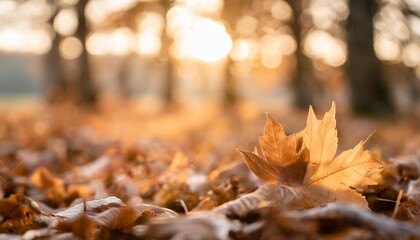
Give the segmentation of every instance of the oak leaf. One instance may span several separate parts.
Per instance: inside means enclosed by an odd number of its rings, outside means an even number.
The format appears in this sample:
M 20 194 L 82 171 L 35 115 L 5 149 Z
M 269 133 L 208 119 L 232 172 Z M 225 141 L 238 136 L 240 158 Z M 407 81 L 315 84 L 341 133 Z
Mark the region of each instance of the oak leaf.
M 260 140 L 263 156 L 259 156 L 255 153 L 239 150 L 251 171 L 264 182 L 270 184 L 281 184 L 299 188 L 301 193 L 309 200 L 318 205 L 336 201 L 358 206 L 364 208 L 368 208 L 366 199 L 353 188 L 359 185 L 371 185 L 376 183 L 366 177 L 370 173 L 381 168 L 382 163 L 374 159 L 368 151 L 364 149 L 364 142 L 360 142 L 355 148 L 343 152 L 334 158 L 336 154 L 338 142 L 335 115 L 335 102 L 321 120 L 317 118 L 311 106 L 309 110 L 306 128 L 298 134 L 286 135 L 282 126 L 267 114 L 267 122 L 264 129 L 264 133 Z

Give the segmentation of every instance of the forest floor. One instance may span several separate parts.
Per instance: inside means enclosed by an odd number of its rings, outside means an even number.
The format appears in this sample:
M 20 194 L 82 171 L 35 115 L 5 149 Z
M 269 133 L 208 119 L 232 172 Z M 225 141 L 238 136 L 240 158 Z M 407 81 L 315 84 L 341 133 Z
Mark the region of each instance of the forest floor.
M 420 149 L 420 119 L 412 117 L 392 117 L 385 119 L 353 116 L 344 109 L 337 108 L 338 154 L 372 135 L 365 144 L 376 160 L 383 162 L 382 171 L 373 176 L 377 185 L 350 188 L 365 196 L 371 211 L 347 205 L 326 204 L 298 207 L 287 203 L 281 204 L 268 201 L 242 202 L 241 211 L 218 211 L 240 197 L 248 195 L 264 184 L 248 168 L 237 149 L 252 151 L 255 146 L 259 146 L 258 137 L 263 135 L 266 110 L 283 126 L 287 134 L 297 133 L 306 127 L 308 112 L 289 108 L 262 109 L 250 103 L 243 103 L 233 109 L 213 104 L 165 109 L 153 104 L 119 103 L 107 103 L 95 111 L 81 110 L 74 106 L 65 104 L 56 106 L 30 105 L 14 109 L 2 107 L 0 114 L 0 239 L 170 239 L 390 239 L 420 239 L 418 225 L 420 221 Z M 319 119 L 325 112 L 315 110 Z

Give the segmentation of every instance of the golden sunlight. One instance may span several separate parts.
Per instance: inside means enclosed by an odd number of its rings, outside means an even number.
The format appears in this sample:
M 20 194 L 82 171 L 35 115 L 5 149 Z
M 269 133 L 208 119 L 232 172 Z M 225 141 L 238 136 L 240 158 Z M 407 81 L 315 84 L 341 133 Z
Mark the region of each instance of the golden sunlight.
M 159 13 L 153 12 L 149 11 L 151 12 L 145 12 L 142 17 L 140 21 L 138 26 L 138 30 L 142 32 L 148 32 L 160 34 L 163 29 L 165 24 L 164 19 Z
M 260 39 L 261 53 L 261 58 L 262 64 L 266 67 L 270 69 L 278 67 L 282 63 L 283 59 L 283 58 L 280 51 L 280 47 L 281 43 L 278 42 L 275 35 L 270 34 L 266 34 Z
M 171 47 L 170 51 L 171 55 L 177 59 L 193 58 L 205 62 L 215 62 L 223 59 L 228 55 L 232 47 L 232 41 L 223 24 L 207 18 L 190 18 L 193 20 L 191 29 L 186 28 L 179 26 L 180 34 L 174 33 L 177 37 Z
M 404 49 L 402 56 L 402 60 L 405 65 L 409 67 L 413 67 L 420 66 L 420 47 L 419 45 L 414 43 L 409 43 Z
M 135 4 L 137 2 L 134 0 L 90 0 L 87 5 L 86 8 L 86 15 L 89 21 L 94 25 L 98 25 L 104 21 L 108 16 L 114 12 L 120 11 L 126 9 L 127 9 Z
M 152 57 L 156 57 L 160 53 L 161 47 L 161 37 L 164 26 L 164 21 L 163 17 L 159 14 L 155 12 L 147 12 L 143 14 L 143 15 L 139 23 L 138 28 L 138 32 L 135 37 L 135 42 L 133 46 L 133 51 L 141 55 Z
M 17 3 L 15 1 L 11 0 L 2 0 L 4 1 L 0 1 L 0 15 L 5 15 L 16 10 L 16 7 Z
M 74 37 L 69 37 L 60 42 L 59 49 L 61 55 L 64 59 L 71 60 L 78 58 L 81 54 L 83 50 L 83 46 L 82 42 L 78 39 Z
M 189 31 L 189 28 L 191 23 L 194 19 L 193 12 L 188 9 L 185 8 L 180 6 L 173 6 L 168 12 L 166 17 L 168 26 L 167 27 L 167 34 L 173 38 L 177 38 L 182 37 L 185 33 Z
M 179 1 L 177 2 L 183 3 L 187 8 L 191 9 L 195 12 L 202 13 L 212 13 L 220 11 L 223 5 L 223 0 L 204 0 L 206 1 L 200 0 L 183 0 Z
M 103 33 L 96 32 L 89 35 L 86 41 L 86 48 L 89 53 L 93 55 L 99 55 L 97 56 L 106 55 L 108 51 L 107 37 L 107 34 Z
M 259 47 L 258 42 L 252 39 L 239 39 L 234 42 L 232 50 L 230 54 L 230 57 L 235 61 L 254 60 L 257 56 L 259 51 Z
M 8 50 L 12 52 L 16 51 L 17 52 L 22 45 L 23 47 L 24 41 L 24 37 L 25 33 L 13 27 L 8 28 L 4 29 L 0 32 L 0 45 L 3 49 Z
M 44 54 L 48 52 L 51 46 L 51 38 L 47 28 L 42 26 L 30 29 L 28 27 L 18 26 L 20 25 L 14 26 L 13 25 L 8 28 L 4 28 L 0 30 L 0 51 L 21 53 L 38 54 Z
M 345 63 L 347 55 L 345 43 L 341 40 L 332 36 L 327 32 L 319 30 L 315 30 L 310 32 L 304 41 L 304 53 L 312 58 L 318 59 L 331 66 L 336 67 L 340 66 Z
M 127 28 L 119 28 L 114 31 L 109 35 L 109 39 L 110 53 L 117 56 L 125 56 L 129 54 L 131 50 L 133 35 L 132 31 Z
M 283 21 L 288 21 L 292 16 L 293 15 L 291 7 L 284 1 L 276 1 L 271 7 L 271 12 L 272 16 L 278 20 Z
M 150 57 L 154 57 L 158 55 L 160 51 L 161 47 L 161 40 L 159 35 L 152 33 L 145 32 L 147 33 L 139 34 L 136 36 L 137 42 L 134 48 L 134 51 L 142 55 L 145 55 Z
M 409 16 L 408 19 L 408 23 L 410 27 L 410 30 L 416 35 L 420 36 L 420 18 L 416 16 Z
M 399 44 L 397 41 L 389 39 L 381 34 L 378 34 L 375 38 L 374 44 L 374 48 L 375 52 L 379 59 L 386 61 L 397 61 L 400 59 L 401 55 L 401 49 Z
M 263 36 L 260 40 L 261 52 L 261 60 L 264 66 L 268 68 L 275 68 L 281 65 L 284 55 L 289 55 L 295 52 L 297 46 L 294 39 L 290 35 L 286 34 L 272 33 L 274 34 L 267 34 Z
M 207 18 L 200 18 L 194 23 L 193 30 L 190 36 L 190 41 L 189 39 L 191 55 L 195 58 L 207 62 L 214 62 L 222 59 L 227 56 L 230 51 L 232 47 L 232 41 L 223 24 Z
M 50 34 L 47 27 L 44 28 L 38 28 L 28 32 L 28 37 L 26 41 L 26 48 L 27 46 L 30 52 L 30 53 L 37 54 L 45 54 L 50 50 L 52 41 L 51 40 Z
M 61 0 L 62 3 L 66 5 L 72 6 L 76 5 L 79 1 L 80 0 Z
M 95 32 L 88 36 L 86 43 L 87 50 L 90 54 L 97 55 L 104 55 L 125 56 L 131 53 L 134 37 L 132 31 L 127 28 L 119 28 L 111 32 Z
M 313 2 L 312 2 L 309 10 L 313 20 L 315 26 L 320 29 L 328 29 L 333 25 L 337 18 L 335 11 L 329 6 L 325 4 L 317 4 L 316 5 L 317 1 Z
M 256 32 L 258 25 L 258 20 L 255 18 L 251 16 L 247 15 L 240 17 L 236 25 L 236 30 L 238 33 L 239 34 L 245 36 L 253 34 Z
M 57 15 L 54 20 L 53 26 L 56 32 L 64 36 L 70 36 L 74 34 L 76 30 L 78 25 L 77 12 L 73 9 L 67 8 L 69 9 L 64 9 L 60 11 Z

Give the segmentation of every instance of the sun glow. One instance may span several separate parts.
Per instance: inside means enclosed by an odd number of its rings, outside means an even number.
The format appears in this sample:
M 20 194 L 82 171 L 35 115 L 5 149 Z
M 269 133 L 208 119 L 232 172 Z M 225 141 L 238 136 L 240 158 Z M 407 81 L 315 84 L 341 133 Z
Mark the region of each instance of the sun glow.
M 76 30 L 78 25 L 77 12 L 73 9 L 62 9 L 57 15 L 54 20 L 53 26 L 57 33 L 58 33 L 65 36 L 70 36 L 75 33 Z
M 104 55 L 125 56 L 129 54 L 132 50 L 133 42 L 134 38 L 133 33 L 128 29 L 124 28 L 120 28 L 110 32 L 95 32 L 88 36 L 86 44 L 87 50 L 90 54 L 97 55 Z
M 232 47 L 232 40 L 222 24 L 207 18 L 201 18 L 194 23 L 191 31 L 176 39 L 171 49 L 171 53 L 176 59 L 192 58 L 206 62 L 215 62 L 223 59 L 228 55 Z
M 401 55 L 401 49 L 397 41 L 388 38 L 380 34 L 377 34 L 379 35 L 375 37 L 374 48 L 375 52 L 377 55 L 379 59 L 386 61 L 397 61 L 400 59 Z
M 403 52 L 402 59 L 403 63 L 407 66 L 409 67 L 413 67 L 420 66 L 420 45 L 413 43 L 409 43 L 405 48 Z
M 206 1 L 200 0 L 183 0 L 178 2 L 182 2 L 187 8 L 191 9 L 196 12 L 201 13 L 213 13 L 221 10 L 221 9 L 223 5 L 223 0 L 204 0 Z
M 31 29 L 27 27 L 17 26 L 11 26 L 10 28 L 6 28 L 0 29 L 0 51 L 20 53 L 39 54 L 44 54 L 48 52 L 51 46 L 51 38 L 49 33 L 48 28 L 44 27 L 34 28 Z
M 101 23 L 111 14 L 115 12 L 127 9 L 135 4 L 137 2 L 134 0 L 90 0 L 87 5 L 86 8 L 86 15 L 89 20 L 93 25 L 97 25 Z
M 187 31 L 185 31 L 176 38 L 174 43 L 171 47 L 171 53 L 176 59 L 191 58 L 207 62 L 213 62 L 218 61 L 226 57 L 229 53 L 232 47 L 232 41 L 223 24 L 207 18 L 199 18 L 192 23 L 192 27 Z
M 89 53 L 95 55 L 110 55 L 123 57 L 133 53 L 149 57 L 158 57 L 161 52 L 163 43 L 162 34 L 168 34 L 171 39 L 169 49 L 170 55 L 177 59 L 194 59 L 205 62 L 217 62 L 228 56 L 232 48 L 232 40 L 220 18 L 220 12 L 223 6 L 223 0 L 210 0 L 206 1 L 198 0 L 176 0 L 165 16 L 158 11 L 145 11 L 140 14 L 137 28 L 128 28 L 120 27 L 116 29 L 101 29 L 97 27 L 112 13 L 121 10 L 127 9 L 135 4 L 137 0 L 90 0 L 85 10 L 91 30 L 86 40 L 86 48 Z M 52 24 L 48 29 L 37 30 L 33 27 L 10 26 L 10 28 L 0 28 L 0 47 L 3 51 L 42 54 L 47 52 L 50 48 L 54 32 L 66 37 L 61 43 L 60 50 L 63 57 L 67 59 L 73 59 L 78 57 L 80 51 L 79 42 L 72 37 L 78 26 L 78 20 L 77 13 L 74 7 L 78 0 L 60 0 L 64 7 L 59 11 Z M 253 33 L 256 28 L 257 20 L 249 16 L 242 21 L 244 32 Z M 246 50 L 247 44 L 240 45 L 241 51 L 245 51 L 239 58 L 246 56 L 255 58 L 258 52 L 254 41 L 251 45 L 248 41 L 250 49 Z M 6 0 L 1 5 L 10 10 L 17 9 L 18 4 L 13 1 Z M 36 50 L 27 48 L 30 44 L 37 42 Z M 50 7 L 44 3 L 45 9 L 51 11 Z M 249 31 L 249 24 L 253 25 Z M 31 11 L 39 9 L 34 7 Z M 45 21 L 45 25 L 50 24 Z M 69 51 L 73 49 L 78 51 Z
M 305 54 L 311 57 L 311 58 L 318 59 L 331 66 L 335 67 L 343 65 L 345 63 L 347 54 L 345 43 L 344 43 L 327 32 L 319 30 L 314 30 L 308 34 L 304 41 L 304 50 Z
M 242 61 L 250 59 L 251 60 L 255 59 L 257 56 L 259 51 L 259 47 L 258 42 L 252 39 L 239 39 L 234 42 L 232 50 L 230 54 L 230 57 L 235 61 Z
M 232 40 L 225 27 L 222 22 L 207 17 L 203 17 L 199 14 L 203 12 L 217 12 L 219 9 L 222 1 L 217 0 L 207 1 L 187 0 L 173 6 L 168 12 L 166 16 L 168 25 L 167 28 L 167 34 L 174 39 L 174 40 L 170 47 L 170 55 L 176 59 L 194 59 L 206 62 L 213 62 L 220 61 L 228 55 L 232 47 Z M 208 9 L 204 9 L 207 3 Z
M 192 32 L 190 36 L 190 50 L 194 58 L 204 61 L 208 62 L 212 62 L 220 60 L 227 56 L 230 51 L 232 47 L 232 41 L 229 35 L 222 24 L 206 18 L 202 18 L 195 22 Z
M 161 47 L 161 43 L 160 36 L 152 33 L 146 33 L 140 34 L 137 35 L 137 42 L 135 48 L 134 48 L 136 52 L 142 55 L 151 56 L 156 56 L 159 54 Z
M 83 51 L 83 46 L 82 42 L 78 39 L 74 37 L 69 37 L 67 38 L 66 38 L 60 43 L 59 48 L 61 56 L 65 59 L 70 60 L 71 60 L 75 59 L 79 57 Z

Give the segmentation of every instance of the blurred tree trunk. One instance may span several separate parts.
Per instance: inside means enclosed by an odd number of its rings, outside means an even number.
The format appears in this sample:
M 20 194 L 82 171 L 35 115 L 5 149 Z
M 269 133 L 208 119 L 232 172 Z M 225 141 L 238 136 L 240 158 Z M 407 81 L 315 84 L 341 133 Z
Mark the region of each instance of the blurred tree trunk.
M 232 67 L 233 63 L 232 59 L 228 56 L 226 60 L 225 73 L 225 78 L 223 90 L 223 102 L 225 106 L 232 106 L 237 102 L 238 96 L 236 88 L 235 90 L 236 85 L 236 81 L 235 77 L 232 73 Z
M 321 90 L 318 79 L 316 78 L 312 60 L 303 53 L 302 48 L 302 43 L 304 35 L 300 18 L 302 11 L 302 0 L 286 0 L 292 9 L 293 13 L 293 19 L 291 23 L 292 30 L 296 40 L 298 46 L 295 53 L 296 59 L 296 65 L 294 73 L 292 77 L 292 84 L 294 88 L 295 92 L 295 105 L 300 108 L 307 109 L 309 105 L 314 104 L 315 97 Z
M 350 79 L 351 95 L 351 102 L 354 113 L 366 114 L 383 115 L 392 112 L 393 108 L 388 87 L 382 76 L 381 63 L 375 54 L 373 46 L 374 41 L 373 36 L 373 18 L 376 12 L 377 6 L 376 1 L 356 0 L 350 0 L 350 13 L 348 21 L 348 75 Z
M 231 71 L 233 62 L 229 56 L 227 56 L 225 70 L 225 77 L 223 85 L 223 102 L 225 106 L 232 106 L 236 103 L 238 96 L 236 88 L 235 77 Z M 243 6 L 252 1 L 240 0 L 224 0 L 223 7 L 222 18 L 228 23 L 231 28 L 234 28 L 237 21 L 241 14 Z
M 160 0 L 164 10 L 165 25 L 162 34 L 162 47 L 161 51 L 162 53 L 162 57 L 164 60 L 166 65 L 165 67 L 164 80 L 163 93 L 163 97 L 165 101 L 167 106 L 173 105 L 174 100 L 174 79 L 175 81 L 174 75 L 173 62 L 170 55 L 169 50 L 172 40 L 168 35 L 167 30 L 166 14 L 170 10 L 172 1 L 164 0 Z
M 121 99 L 127 100 L 131 97 L 132 93 L 129 86 L 130 78 L 131 73 L 130 72 L 131 64 L 130 63 L 135 60 L 135 56 L 132 52 L 131 54 L 123 58 L 122 61 L 119 71 L 118 82 L 119 92 Z
M 77 6 L 78 18 L 78 27 L 76 31 L 75 35 L 83 44 L 83 50 L 78 60 L 79 78 L 75 79 L 74 90 L 75 98 L 77 102 L 83 105 L 93 105 L 97 100 L 97 92 L 91 75 L 88 58 L 88 54 L 86 48 L 86 39 L 88 32 L 86 19 L 85 10 L 88 0 L 80 0 Z
M 63 101 L 67 98 L 67 88 L 68 88 L 66 76 L 59 51 L 59 44 L 61 40 L 61 36 L 57 33 L 56 33 L 52 41 L 52 45 L 50 51 L 46 54 L 45 58 L 46 78 L 46 92 L 45 92 L 47 100 L 51 103 Z M 58 12 L 58 10 L 56 10 L 49 20 L 50 25 L 53 26 L 54 19 Z
M 46 96 L 47 100 L 51 103 L 63 101 L 67 99 L 68 91 L 67 92 L 68 87 L 65 73 L 58 47 L 60 42 L 61 38 L 57 33 L 52 42 L 51 50 L 46 54 L 46 66 L 47 70 L 46 75 Z

